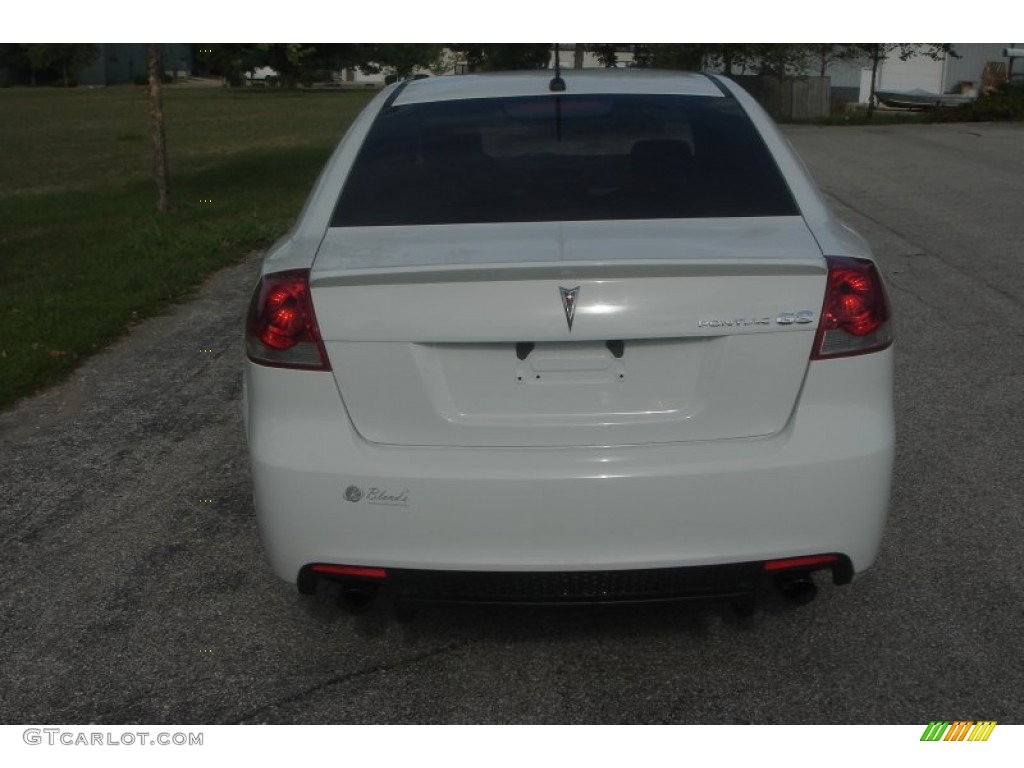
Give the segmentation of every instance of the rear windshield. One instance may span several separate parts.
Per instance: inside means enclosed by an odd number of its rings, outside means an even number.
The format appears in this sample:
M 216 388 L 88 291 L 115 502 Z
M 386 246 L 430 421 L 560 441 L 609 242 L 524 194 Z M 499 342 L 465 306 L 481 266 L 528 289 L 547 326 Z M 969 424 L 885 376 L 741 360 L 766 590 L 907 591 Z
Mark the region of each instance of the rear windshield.
M 768 149 L 739 105 L 732 98 L 697 96 L 602 95 L 553 95 L 540 97 L 494 98 L 403 105 L 384 110 L 375 121 L 355 161 L 334 212 L 332 226 L 384 226 L 500 222 L 778 216 L 798 215 L 797 207 Z

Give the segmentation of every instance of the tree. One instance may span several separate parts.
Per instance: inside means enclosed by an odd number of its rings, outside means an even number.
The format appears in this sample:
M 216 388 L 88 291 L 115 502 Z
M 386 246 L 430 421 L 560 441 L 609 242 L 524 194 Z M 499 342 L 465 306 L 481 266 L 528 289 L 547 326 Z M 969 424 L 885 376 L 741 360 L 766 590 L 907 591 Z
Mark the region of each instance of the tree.
M 93 63 L 100 55 L 99 45 L 87 43 L 62 44 L 46 43 L 43 44 L 23 44 L 21 48 L 31 70 L 31 84 L 36 85 L 36 72 L 55 71 L 61 75 L 64 88 L 70 86 L 72 73 Z
M 945 43 L 909 44 L 905 42 L 895 44 L 851 44 L 857 49 L 871 62 L 872 67 L 870 91 L 867 116 L 871 118 L 877 105 L 876 88 L 878 70 L 881 64 L 894 54 L 901 60 L 905 61 L 916 56 L 924 55 L 935 60 L 939 60 L 949 56 L 958 57 L 951 44 Z
M 830 66 L 835 63 L 842 61 L 855 61 L 864 58 L 864 52 L 855 44 L 844 43 L 840 44 L 812 44 L 807 46 L 810 60 L 816 66 L 819 77 L 825 77 Z
M 813 47 L 805 44 L 757 44 L 750 47 L 748 53 L 748 61 L 755 74 L 772 76 L 781 80 L 805 75 L 809 67 Z
M 804 75 L 807 69 L 809 56 L 809 46 L 805 44 L 782 43 L 774 44 L 722 43 L 697 46 L 688 46 L 693 49 L 692 63 L 696 63 L 695 56 L 700 53 L 702 57 L 702 68 L 719 68 L 728 76 L 735 74 L 751 74 L 769 76 L 784 79 Z
M 196 58 L 198 66 L 206 73 L 223 77 L 226 85 L 240 85 L 245 77 L 245 73 L 265 64 L 266 54 L 256 44 L 236 43 L 205 43 L 198 46 Z
M 149 84 L 151 136 L 154 154 L 154 177 L 157 189 L 157 210 L 162 213 L 171 209 L 171 200 L 167 164 L 164 116 L 162 98 L 162 71 L 159 44 L 149 43 L 147 47 L 147 57 Z
M 586 44 L 587 49 L 594 54 L 603 67 L 610 68 L 616 67 L 618 62 L 618 52 L 631 44 L 613 43 Z
M 586 45 L 582 43 L 575 43 L 573 51 L 573 69 L 580 70 L 578 69 L 583 69 L 586 50 Z
M 437 44 L 437 55 L 424 66 L 434 75 L 444 75 L 454 73 L 457 63 L 457 56 L 449 49 L 441 44 Z
M 751 44 L 723 43 L 704 45 L 704 67 L 720 66 L 726 76 L 731 76 L 737 68 L 741 74 L 745 72 L 747 67 L 754 55 L 755 46 Z
M 484 44 L 479 43 L 450 43 L 446 46 L 466 56 L 468 72 L 531 69 L 547 69 L 551 58 L 552 44 L 544 43 L 515 44 L 511 43 Z
M 433 68 L 441 61 L 442 44 L 383 43 L 379 44 L 289 43 L 230 43 L 226 44 L 200 44 L 198 62 L 211 72 L 223 76 L 228 84 L 241 85 L 246 73 L 258 67 L 270 67 L 277 72 L 281 85 L 288 87 L 311 83 L 330 72 L 357 67 L 368 74 L 390 69 L 398 79 L 407 77 L 417 68 Z
M 632 44 L 634 56 L 633 66 L 692 71 L 701 71 L 712 66 L 723 66 L 727 74 L 731 74 L 736 58 L 736 49 L 743 47 L 739 44 L 675 44 Z
M 294 43 L 261 44 L 257 47 L 264 52 L 263 66 L 268 66 L 277 72 L 281 84 L 286 87 L 294 87 L 304 80 L 311 81 L 313 71 L 318 68 L 317 47 L 310 44 Z
M 364 69 L 371 62 L 381 68 L 391 70 L 395 78 L 402 79 L 409 77 L 418 68 L 431 69 L 442 57 L 442 44 L 394 43 L 365 45 L 361 56 L 365 61 L 356 65 Z

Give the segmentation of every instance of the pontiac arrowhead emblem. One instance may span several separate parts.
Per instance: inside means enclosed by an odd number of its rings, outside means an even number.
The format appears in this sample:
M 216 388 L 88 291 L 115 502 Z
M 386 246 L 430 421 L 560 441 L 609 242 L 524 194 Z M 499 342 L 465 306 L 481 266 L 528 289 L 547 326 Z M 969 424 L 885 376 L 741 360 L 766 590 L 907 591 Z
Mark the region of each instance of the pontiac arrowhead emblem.
M 559 287 L 559 288 L 569 330 L 571 333 L 580 286 L 572 288 Z

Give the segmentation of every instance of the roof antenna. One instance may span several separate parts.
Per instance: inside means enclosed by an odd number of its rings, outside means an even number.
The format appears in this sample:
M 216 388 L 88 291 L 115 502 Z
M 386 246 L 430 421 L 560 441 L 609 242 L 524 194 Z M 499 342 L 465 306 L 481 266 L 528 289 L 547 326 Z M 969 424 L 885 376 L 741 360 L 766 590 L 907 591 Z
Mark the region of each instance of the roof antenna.
M 550 82 L 549 86 L 549 90 L 553 92 L 564 92 L 566 89 L 566 85 L 564 80 L 561 76 L 559 52 L 559 45 L 554 43 L 555 61 L 555 75 Z

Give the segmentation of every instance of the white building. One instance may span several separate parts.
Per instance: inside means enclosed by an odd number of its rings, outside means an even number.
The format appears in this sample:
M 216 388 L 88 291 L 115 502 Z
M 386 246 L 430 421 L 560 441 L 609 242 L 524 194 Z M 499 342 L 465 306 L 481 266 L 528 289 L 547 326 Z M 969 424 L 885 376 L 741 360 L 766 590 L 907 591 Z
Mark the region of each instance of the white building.
M 953 49 L 959 56 L 934 60 L 924 54 L 902 61 L 895 53 L 880 63 L 875 87 L 880 90 L 906 90 L 919 89 L 937 93 L 947 93 L 960 90 L 962 84 L 971 83 L 980 94 L 986 66 L 992 63 L 1006 65 L 1008 61 L 1003 55 L 1004 49 L 1013 46 L 1009 43 L 952 43 Z M 851 102 L 867 103 L 870 92 L 871 68 L 870 61 L 856 62 L 838 62 L 828 68 L 833 94 L 842 96 Z

